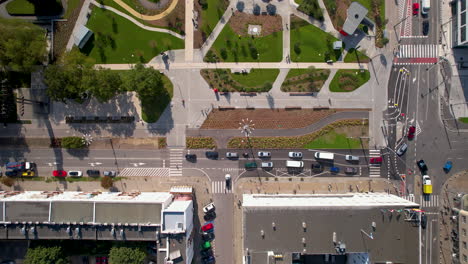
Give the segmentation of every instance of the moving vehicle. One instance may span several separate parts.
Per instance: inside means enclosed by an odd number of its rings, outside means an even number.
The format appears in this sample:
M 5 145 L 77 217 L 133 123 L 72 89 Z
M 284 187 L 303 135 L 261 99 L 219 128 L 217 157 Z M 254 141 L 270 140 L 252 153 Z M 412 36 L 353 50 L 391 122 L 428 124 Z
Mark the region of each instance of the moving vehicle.
M 204 207 L 203 206 L 203 211 L 204 213 L 208 213 L 215 210 L 215 206 L 214 203 L 209 203 L 209 204 Z
M 239 156 L 237 152 L 227 152 L 226 154 L 226 158 L 231 159 L 235 159 L 239 158 Z
M 32 167 L 32 163 L 28 162 L 8 162 L 6 165 L 6 169 L 13 170 L 30 170 Z
M 230 188 L 231 180 L 231 176 L 230 174 L 226 174 L 225 177 L 226 188 Z
M 426 194 L 432 194 L 432 184 L 429 176 L 428 175 L 424 175 L 423 178 L 423 193 Z
M 357 156 L 350 155 L 346 155 L 345 158 L 346 161 L 350 161 L 351 162 L 355 161 L 359 161 L 359 157 Z
M 22 173 L 22 177 L 33 177 L 35 176 L 35 172 L 33 171 L 27 170 L 29 171 L 25 171 Z
M 291 168 L 303 168 L 304 166 L 304 162 L 302 161 L 293 161 L 287 160 L 286 163 L 286 167 Z
M 425 213 L 422 213 L 421 215 L 420 224 L 423 229 L 425 229 L 427 225 L 427 217 Z
M 261 158 L 267 158 L 271 157 L 271 152 L 259 151 L 258 153 L 258 157 Z
M 452 168 L 453 164 L 452 161 L 447 161 L 444 166 L 443 168 L 444 172 L 448 173 Z
M 427 36 L 429 32 L 429 21 L 425 20 L 424 22 L 423 20 L 422 27 L 422 32 L 424 36 Z
M 262 162 L 261 164 L 261 168 L 266 168 L 264 169 L 273 168 L 273 162 Z
M 91 170 L 87 170 L 87 175 L 91 177 L 99 177 L 100 175 L 100 171 L 98 170 L 93 170 L 89 169 Z
M 418 168 L 424 173 L 425 172 L 429 169 L 428 168 L 424 160 L 419 160 L 417 163 Z
M 198 159 L 197 158 L 196 154 L 186 154 L 185 157 L 187 161 L 194 162 Z
M 315 173 L 319 173 L 323 172 L 323 166 L 319 163 L 316 163 L 312 164 L 312 171 Z
M 201 230 L 204 232 L 213 232 L 214 230 L 214 225 L 211 223 L 206 223 L 206 224 L 202 226 Z
M 373 164 L 381 164 L 383 162 L 383 158 L 381 157 L 372 157 L 374 158 L 370 158 L 370 163 Z
M 346 167 L 345 169 L 345 173 L 348 174 L 357 174 L 358 170 L 357 168 L 353 167 Z
M 330 172 L 335 174 L 338 173 L 339 173 L 339 167 L 331 167 L 330 170 Z
M 406 150 L 407 150 L 408 146 L 406 143 L 402 143 L 404 144 L 401 144 L 397 151 L 396 150 L 396 154 L 399 156 L 403 156 L 401 155 L 405 154 Z
M 67 172 L 62 170 L 54 170 L 52 174 L 55 177 L 65 177 L 67 176 Z
M 215 151 L 207 151 L 205 154 L 208 159 L 214 159 L 214 160 L 218 159 L 219 153 Z
M 407 136 L 409 140 L 412 140 L 414 138 L 416 129 L 415 126 L 410 126 L 408 130 L 408 132 Z
M 421 14 L 424 15 L 428 15 L 428 13 L 430 9 L 430 0 L 421 0 Z
M 314 155 L 315 158 L 317 159 L 328 160 L 333 161 L 334 159 L 334 155 L 333 153 L 323 152 L 316 152 Z
M 106 176 L 111 177 L 115 177 L 117 175 L 116 171 L 104 171 L 103 175 Z
M 419 14 L 419 10 L 420 6 L 419 3 L 413 3 L 412 8 L 413 15 L 417 15 Z
M 302 152 L 289 152 L 288 155 L 289 158 L 296 159 L 301 159 L 303 156 Z
M 73 177 L 82 177 L 82 172 L 80 171 L 69 171 L 68 174 L 68 176 Z
M 245 164 L 245 169 L 249 170 L 251 169 L 255 169 L 257 168 L 257 164 L 254 162 L 250 162 Z

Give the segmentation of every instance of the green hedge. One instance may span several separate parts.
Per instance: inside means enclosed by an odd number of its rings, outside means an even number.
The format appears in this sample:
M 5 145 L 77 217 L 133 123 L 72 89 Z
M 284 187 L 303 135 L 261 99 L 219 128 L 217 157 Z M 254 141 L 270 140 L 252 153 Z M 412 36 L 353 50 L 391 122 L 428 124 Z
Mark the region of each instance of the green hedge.
M 73 149 L 80 149 L 85 147 L 86 146 L 84 141 L 81 137 L 77 137 L 71 136 L 73 137 L 65 137 L 61 139 L 61 144 L 62 148 Z

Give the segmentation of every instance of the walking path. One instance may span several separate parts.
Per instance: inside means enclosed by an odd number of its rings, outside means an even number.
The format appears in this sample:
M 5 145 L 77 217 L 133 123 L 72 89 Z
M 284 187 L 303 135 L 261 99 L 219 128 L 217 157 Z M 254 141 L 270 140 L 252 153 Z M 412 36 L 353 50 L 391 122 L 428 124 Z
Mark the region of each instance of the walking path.
M 143 20 L 151 21 L 158 20 L 163 18 L 173 11 L 177 5 L 177 4 L 179 0 L 172 0 L 172 1 L 169 7 L 161 13 L 156 15 L 148 16 L 149 15 L 144 15 L 136 11 L 124 2 L 120 0 L 114 0 L 114 1 L 129 12 L 134 16 L 139 18 Z
M 189 62 L 193 61 L 194 50 L 193 46 L 194 46 L 194 13 L 194 0 L 185 0 L 185 35 L 186 33 L 185 42 L 185 61 Z

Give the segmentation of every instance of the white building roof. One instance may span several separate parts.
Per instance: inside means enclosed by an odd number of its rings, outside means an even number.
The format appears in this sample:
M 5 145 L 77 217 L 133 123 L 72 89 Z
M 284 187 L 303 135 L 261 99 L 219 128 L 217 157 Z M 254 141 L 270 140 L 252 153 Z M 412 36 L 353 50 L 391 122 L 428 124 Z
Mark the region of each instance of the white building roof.
M 409 201 L 397 196 L 385 193 L 350 193 L 346 194 L 319 194 L 303 195 L 281 194 L 272 195 L 252 194 L 243 194 L 243 207 L 364 207 L 387 206 L 395 206 L 418 207 L 419 205 L 413 202 Z

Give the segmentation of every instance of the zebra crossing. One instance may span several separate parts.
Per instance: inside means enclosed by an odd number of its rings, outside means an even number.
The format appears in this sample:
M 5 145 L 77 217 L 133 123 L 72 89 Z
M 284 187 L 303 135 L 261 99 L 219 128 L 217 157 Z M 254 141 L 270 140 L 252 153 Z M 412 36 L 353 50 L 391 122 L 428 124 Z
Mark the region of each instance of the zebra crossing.
M 211 193 L 232 193 L 232 189 L 231 188 L 227 188 L 226 183 L 226 181 L 212 181 L 211 184 Z
M 414 194 L 411 194 L 401 197 L 405 199 L 407 199 L 406 200 L 420 204 L 421 208 L 438 207 L 439 207 L 440 201 L 440 196 L 438 195 L 421 195 L 418 197 L 417 198 Z
M 225 172 L 236 172 L 246 170 L 243 168 L 239 168 L 235 167 L 237 168 L 222 168 L 222 171 Z
M 369 168 L 369 177 L 380 177 L 380 173 L 381 169 L 380 166 L 372 165 Z M 370 149 L 369 154 L 370 158 L 377 157 L 381 157 L 380 150 Z
M 170 168 L 169 173 L 171 177 L 174 176 L 182 176 L 182 172 L 183 154 L 184 150 L 182 149 L 170 149 L 169 151 L 169 155 L 170 161 L 169 159 L 170 164 Z
M 169 177 L 170 172 L 168 168 L 124 168 L 124 169 L 120 171 L 118 176 L 125 177 L 133 177 L 137 176 L 146 177 Z
M 438 56 L 438 45 L 434 44 L 411 44 L 409 45 L 400 45 L 397 53 L 397 57 L 400 58 L 437 58 Z

